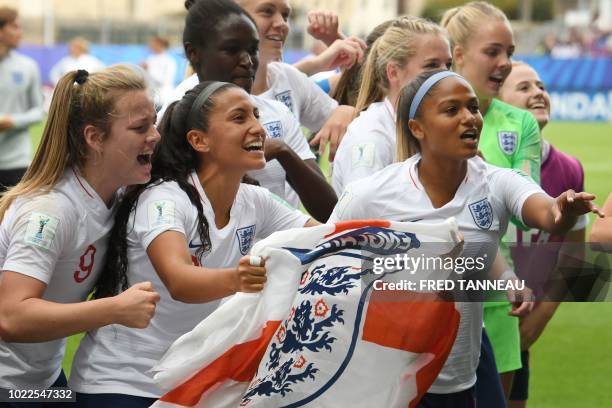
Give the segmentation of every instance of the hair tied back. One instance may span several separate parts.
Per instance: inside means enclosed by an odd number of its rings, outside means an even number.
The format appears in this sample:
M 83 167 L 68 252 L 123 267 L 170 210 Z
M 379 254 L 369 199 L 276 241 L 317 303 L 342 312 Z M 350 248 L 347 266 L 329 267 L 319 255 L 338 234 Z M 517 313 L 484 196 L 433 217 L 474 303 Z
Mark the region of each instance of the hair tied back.
M 87 79 L 89 75 L 88 71 L 81 69 L 79 69 L 75 77 L 75 82 L 80 85 L 82 85 Z

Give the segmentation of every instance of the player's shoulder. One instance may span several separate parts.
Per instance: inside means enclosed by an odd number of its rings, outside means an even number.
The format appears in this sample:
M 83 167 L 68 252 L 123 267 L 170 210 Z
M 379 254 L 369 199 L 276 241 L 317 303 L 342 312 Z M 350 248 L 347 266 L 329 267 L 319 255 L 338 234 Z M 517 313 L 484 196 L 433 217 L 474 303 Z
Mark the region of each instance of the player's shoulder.
M 276 61 L 268 64 L 267 69 L 274 75 L 280 75 L 284 76 L 289 79 L 294 79 L 296 78 L 301 79 L 302 77 L 307 78 L 305 74 L 304 74 L 292 65 L 284 62 Z
M 28 56 L 16 51 L 12 51 L 10 55 L 14 62 L 14 63 L 18 64 L 22 72 L 38 72 L 39 70 L 38 65 L 35 60 Z
M 532 113 L 524 109 L 522 109 L 502 101 L 498 99 L 493 99 L 491 107 L 493 109 L 498 113 L 497 118 L 504 117 L 507 121 L 511 122 L 515 122 L 522 125 L 526 123 L 531 125 L 535 124 L 537 127 L 537 122 L 535 118 Z
M 175 201 L 189 201 L 189 198 L 187 194 L 179 185 L 176 181 L 170 180 L 164 181 L 153 182 L 142 191 L 138 201 L 144 203 L 157 200 L 164 199 Z
M 389 165 L 375 172 L 368 176 L 350 183 L 347 188 L 350 186 L 352 191 L 355 196 L 359 196 L 365 200 L 371 200 L 381 195 L 382 191 L 401 189 L 406 184 L 402 182 L 408 180 L 409 176 L 409 168 L 412 162 L 409 158 L 407 161 L 395 163 Z
M 276 115 L 284 115 L 286 114 L 293 115 L 292 113 L 286 105 L 279 101 L 251 94 L 250 96 L 252 102 L 259 110 L 261 115 L 265 114 Z
M 80 222 L 78 221 L 84 218 L 84 207 L 78 203 L 76 199 L 58 190 L 53 189 L 48 192 L 33 194 L 23 197 L 18 198 L 11 206 L 7 212 L 10 216 L 3 220 L 9 223 L 19 223 L 20 221 L 31 220 L 35 218 L 40 219 L 42 223 L 45 220 L 53 222 L 57 225 L 72 228 Z

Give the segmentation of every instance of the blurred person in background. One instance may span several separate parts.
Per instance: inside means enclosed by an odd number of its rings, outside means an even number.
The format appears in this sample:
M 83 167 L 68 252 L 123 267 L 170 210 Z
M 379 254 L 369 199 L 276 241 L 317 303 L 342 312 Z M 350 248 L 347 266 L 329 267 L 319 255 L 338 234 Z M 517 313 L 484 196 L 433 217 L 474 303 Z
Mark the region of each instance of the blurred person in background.
M 550 120 L 550 96 L 537 72 L 529 65 L 523 62 L 514 61 L 512 70 L 500 90 L 499 96 L 502 101 L 533 113 L 541 132 Z M 559 302 L 538 302 L 531 313 L 521 318 L 519 323 L 521 347 L 521 357 L 522 367 L 516 371 L 510 394 L 509 407 L 514 408 L 522 408 L 527 406 L 529 379 L 529 348 L 540 336 L 557 309 Z M 579 160 L 558 150 L 542 137 L 541 186 L 546 193 L 552 196 L 556 196 L 567 190 L 582 192 L 584 185 L 584 171 Z M 588 218 L 586 214 L 580 217 L 570 232 L 561 235 L 549 234 L 540 230 L 522 231 L 515 226 L 509 226 L 508 233 L 509 241 L 522 245 L 566 242 L 573 243 L 584 243 Z M 552 271 L 563 266 L 569 266 L 568 260 L 563 257 L 562 252 L 567 252 L 569 248 L 564 251 L 559 251 L 558 258 L 544 259 L 549 257 L 542 256 L 532 260 L 525 254 L 513 253 L 513 262 L 519 271 L 523 264 L 529 274 L 539 273 Z
M 510 168 L 532 178 L 538 184 L 540 180 L 541 154 L 539 126 L 531 113 L 508 104 L 499 100 L 499 91 L 512 69 L 512 58 L 515 48 L 512 28 L 503 11 L 488 2 L 475 1 L 446 11 L 440 24 L 447 29 L 452 49 L 454 70 L 471 83 L 479 99 L 479 106 L 484 122 L 479 144 L 479 148 L 488 163 L 504 168 Z M 489 407 L 505 407 L 514 371 L 521 368 L 519 322 L 503 292 L 489 293 L 484 306 L 485 329 L 483 335 L 480 365 L 478 371 L 477 396 L 479 405 Z M 505 236 L 499 248 L 507 261 L 510 257 Z M 505 273 L 514 274 L 510 265 L 504 265 Z M 502 394 L 498 388 L 500 379 L 503 387 Z M 491 370 L 495 364 L 499 377 Z M 520 224 L 515 217 L 513 223 Z
M 104 68 L 104 63 L 97 58 L 89 54 L 89 42 L 83 38 L 79 37 L 75 37 L 69 42 L 68 47 L 69 55 L 66 56 L 58 61 L 51 69 L 49 78 L 54 87 L 61 77 L 66 73 L 75 70 L 82 69 L 92 73 Z
M 15 51 L 22 39 L 22 29 L 18 20 L 18 14 L 16 10 L 8 7 L 0 7 L 0 96 L 0 156 L 0 193 L 4 192 L 9 187 L 17 184 L 25 172 L 30 162 L 31 154 L 31 144 L 28 127 L 41 121 L 43 114 L 43 101 L 39 68 L 33 60 Z
M 142 64 L 143 68 L 147 71 L 152 83 L 151 84 L 155 94 L 155 103 L 159 109 L 166 103 L 172 92 L 174 87 L 174 79 L 176 75 L 177 68 L 177 64 L 173 57 L 168 52 L 169 43 L 166 39 L 158 36 L 155 36 L 149 39 L 148 46 L 152 53 Z

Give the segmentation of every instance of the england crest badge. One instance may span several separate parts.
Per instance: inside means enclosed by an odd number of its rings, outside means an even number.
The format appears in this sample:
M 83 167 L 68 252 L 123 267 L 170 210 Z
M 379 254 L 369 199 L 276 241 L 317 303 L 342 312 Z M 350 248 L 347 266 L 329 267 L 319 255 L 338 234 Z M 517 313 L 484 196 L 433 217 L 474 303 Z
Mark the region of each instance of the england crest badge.
M 516 151 L 518 143 L 518 133 L 515 131 L 498 131 L 498 137 L 499 145 L 501 149 L 505 154 L 510 155 Z
M 476 225 L 480 228 L 484 230 L 488 230 L 491 226 L 493 221 L 493 211 L 490 203 L 488 199 L 484 198 L 476 202 L 469 204 L 469 209 Z
M 272 139 L 278 139 L 282 137 L 283 130 L 282 129 L 282 125 L 280 121 L 275 121 L 271 122 L 268 122 L 263 125 L 266 131 L 268 137 Z
M 243 255 L 246 255 L 250 249 L 253 242 L 256 226 L 252 224 L 251 226 L 240 228 L 236 230 L 236 234 L 238 241 L 240 253 Z
M 293 112 L 293 104 L 290 90 L 286 90 L 288 91 L 285 91 L 275 95 L 275 97 L 278 101 L 283 103 L 288 108 Z
M 22 72 L 14 71 L 10 74 L 12 74 L 12 78 L 15 85 L 22 85 L 24 82 L 24 75 Z

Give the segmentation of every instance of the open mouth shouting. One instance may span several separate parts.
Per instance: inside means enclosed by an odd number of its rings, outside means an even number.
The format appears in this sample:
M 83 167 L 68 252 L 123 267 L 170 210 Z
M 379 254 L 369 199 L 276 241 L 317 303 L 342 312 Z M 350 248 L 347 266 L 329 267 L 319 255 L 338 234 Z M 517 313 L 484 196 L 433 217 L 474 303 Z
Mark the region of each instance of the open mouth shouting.
M 489 76 L 488 80 L 493 86 L 496 90 L 499 90 L 503 84 L 504 81 L 506 76 L 500 73 L 496 74 L 494 74 L 490 76 Z
M 139 164 L 144 165 L 151 164 L 152 152 L 144 152 L 146 153 L 142 153 L 137 156 L 137 160 Z
M 478 146 L 479 136 L 480 133 L 478 129 L 474 127 L 467 130 L 461 134 L 460 138 L 464 141 L 470 145 L 471 145 Z

